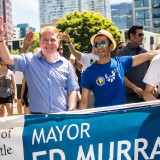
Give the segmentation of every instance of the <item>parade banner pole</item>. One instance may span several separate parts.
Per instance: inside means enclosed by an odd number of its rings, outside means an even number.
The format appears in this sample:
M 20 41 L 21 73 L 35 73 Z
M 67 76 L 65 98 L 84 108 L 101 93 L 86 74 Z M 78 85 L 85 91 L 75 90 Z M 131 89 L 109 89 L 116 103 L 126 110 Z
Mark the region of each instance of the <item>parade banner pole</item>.
M 124 109 L 122 110 L 127 109 L 142 108 L 148 106 L 152 106 L 156 105 L 160 106 L 160 100 L 157 100 L 153 101 L 144 102 L 136 103 L 125 104 L 121 105 L 111 106 L 96 108 L 93 108 L 82 110 L 73 111 L 69 111 L 65 112 L 57 113 L 56 114 L 79 114 L 83 113 L 81 114 L 87 114 L 92 112 L 93 114 L 93 112 L 97 113 L 95 112 L 110 111 L 119 110 Z

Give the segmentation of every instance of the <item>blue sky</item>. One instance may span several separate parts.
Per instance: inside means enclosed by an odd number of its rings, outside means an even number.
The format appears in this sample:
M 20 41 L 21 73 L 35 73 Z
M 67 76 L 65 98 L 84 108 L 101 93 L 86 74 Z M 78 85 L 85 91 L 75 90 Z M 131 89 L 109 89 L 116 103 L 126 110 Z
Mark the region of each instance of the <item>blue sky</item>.
M 38 7 L 39 9 L 38 1 L 40 0 L 12 0 L 12 5 L 13 19 L 13 23 L 14 25 L 22 23 L 30 23 L 28 24 L 32 27 L 35 27 L 37 31 L 38 29 L 39 31 L 39 11 Z M 132 0 L 110 0 L 111 5 L 112 4 L 126 2 L 132 2 Z
M 30 23 L 28 24 L 32 27 L 35 27 L 37 30 L 39 27 L 39 8 L 38 1 L 40 0 L 12 0 L 12 13 L 13 23 L 14 25 L 22 23 Z

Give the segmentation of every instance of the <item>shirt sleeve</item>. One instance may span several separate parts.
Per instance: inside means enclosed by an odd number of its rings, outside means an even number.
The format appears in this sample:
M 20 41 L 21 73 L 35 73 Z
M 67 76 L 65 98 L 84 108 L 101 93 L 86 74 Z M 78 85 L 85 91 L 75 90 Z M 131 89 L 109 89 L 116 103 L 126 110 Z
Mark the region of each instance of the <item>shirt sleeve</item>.
M 67 80 L 67 91 L 70 92 L 75 90 L 78 91 L 79 90 L 78 79 L 75 73 L 75 71 L 72 65 L 69 63 L 69 72 Z
M 86 88 L 90 90 L 91 90 L 91 80 L 88 73 L 89 73 L 87 68 L 85 71 L 84 70 L 82 75 L 81 82 L 81 86 L 82 88 Z
M 89 58 L 88 54 L 84 53 L 81 53 L 81 57 L 80 62 L 82 64 L 84 69 L 86 69 L 86 66 L 89 66 L 88 61 L 89 61 L 88 58 Z
M 132 61 L 132 56 L 121 56 L 123 57 L 118 57 L 120 58 L 124 68 L 124 72 L 126 73 L 132 70 L 132 65 L 133 59 Z
M 33 57 L 33 53 L 28 53 L 26 54 L 21 54 L 14 57 L 15 70 L 17 71 L 21 71 L 21 72 L 25 73 L 26 69 L 29 64 L 30 59 Z
M 160 59 L 153 59 L 151 62 L 151 63 L 143 80 L 143 82 L 144 82 L 151 85 L 152 86 L 156 87 L 159 83 L 160 81 L 160 68 L 159 70 Z

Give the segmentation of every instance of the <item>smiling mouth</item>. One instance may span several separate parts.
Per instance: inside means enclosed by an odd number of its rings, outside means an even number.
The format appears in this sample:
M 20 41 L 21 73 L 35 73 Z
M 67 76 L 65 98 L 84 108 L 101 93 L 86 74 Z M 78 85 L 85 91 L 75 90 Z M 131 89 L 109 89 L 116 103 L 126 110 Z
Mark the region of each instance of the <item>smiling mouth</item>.
M 98 55 L 102 54 L 104 51 L 98 51 Z
M 53 49 L 53 47 L 46 47 L 46 49 Z

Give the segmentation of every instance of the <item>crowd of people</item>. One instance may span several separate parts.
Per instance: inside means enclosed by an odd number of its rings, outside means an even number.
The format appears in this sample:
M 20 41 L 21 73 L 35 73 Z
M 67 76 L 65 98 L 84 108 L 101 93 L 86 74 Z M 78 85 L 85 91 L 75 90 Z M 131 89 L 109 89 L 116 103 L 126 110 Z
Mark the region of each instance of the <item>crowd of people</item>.
M 128 32 L 129 43 L 121 42 L 116 45 L 116 42 L 111 33 L 103 29 L 91 37 L 90 42 L 92 46 L 92 53 L 84 53 L 76 50 L 70 37 L 67 33 L 59 33 L 58 29 L 52 26 L 46 26 L 41 29 L 39 35 L 39 49 L 33 53 L 27 53 L 27 49 L 33 42 L 33 33 L 31 32 L 27 33 L 24 42 L 24 46 L 20 50 L 20 54 L 15 56 L 11 55 L 5 42 L 6 24 L 3 24 L 2 19 L 0 19 L 0 54 L 1 58 L 0 69 L 0 75 L 2 74 L 9 81 L 4 83 L 1 76 L 0 79 L 0 116 L 4 116 L 4 104 L 6 107 L 8 112 L 8 116 L 13 115 L 13 99 L 17 100 L 18 114 L 22 114 L 22 105 L 24 104 L 26 108 L 25 114 L 44 114 L 67 111 L 71 111 L 79 109 L 87 109 L 89 105 L 89 102 L 91 95 L 94 100 L 93 108 L 101 107 L 146 101 L 155 100 L 159 97 L 160 85 L 160 71 L 158 66 L 160 61 L 160 50 L 155 50 L 147 51 L 141 47 L 144 35 L 142 26 L 132 26 Z M 14 74 L 9 68 L 13 67 L 15 72 L 22 72 L 24 77 L 21 84 L 21 90 L 16 84 Z M 66 43 L 71 53 L 69 60 L 64 57 L 62 40 Z M 111 55 L 112 51 L 116 51 L 116 55 L 113 59 Z M 2 92 L 5 88 L 6 93 Z

